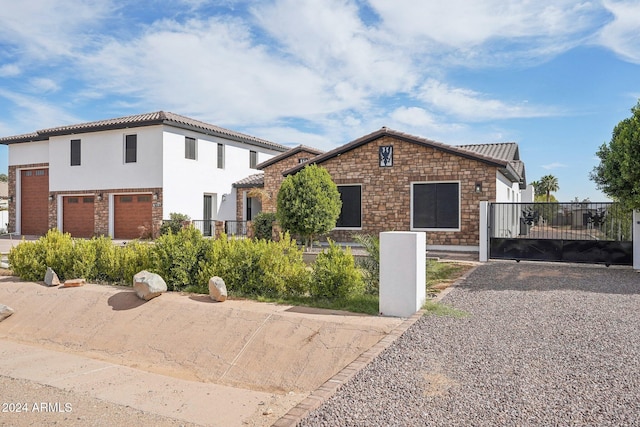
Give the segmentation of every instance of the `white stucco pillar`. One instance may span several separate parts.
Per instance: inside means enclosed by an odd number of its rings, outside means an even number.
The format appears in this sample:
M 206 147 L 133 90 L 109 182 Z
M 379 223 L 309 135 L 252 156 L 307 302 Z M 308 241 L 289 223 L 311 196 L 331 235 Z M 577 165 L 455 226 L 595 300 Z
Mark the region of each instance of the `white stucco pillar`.
M 640 270 L 640 211 L 634 209 L 633 214 L 633 230 L 632 234 L 633 244 L 633 268 L 636 270 Z
M 489 258 L 489 214 L 488 210 L 489 208 L 489 201 L 481 201 L 479 207 L 480 211 L 479 220 L 479 262 L 487 262 Z
M 380 237 L 380 274 L 379 297 L 379 311 L 383 316 L 408 317 L 420 310 L 426 299 L 426 232 L 381 232 Z

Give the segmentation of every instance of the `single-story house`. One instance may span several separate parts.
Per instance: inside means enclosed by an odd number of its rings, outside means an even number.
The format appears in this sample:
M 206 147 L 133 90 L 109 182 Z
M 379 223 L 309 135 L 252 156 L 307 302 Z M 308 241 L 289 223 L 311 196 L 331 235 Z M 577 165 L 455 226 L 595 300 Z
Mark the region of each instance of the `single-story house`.
M 411 135 L 384 127 L 378 130 L 330 151 L 311 157 L 313 150 L 302 146 L 276 156 L 257 166 L 265 172 L 262 178 L 262 190 L 269 196 L 270 202 L 261 206 L 264 211 L 275 211 L 275 202 L 280 185 L 285 176 L 296 173 L 309 164 L 316 164 L 327 169 L 341 194 L 342 210 L 335 229 L 330 234 L 331 238 L 342 243 L 352 241 L 354 233 L 377 234 L 383 231 L 427 231 L 428 249 L 479 251 L 479 206 L 481 201 L 521 202 L 521 190 L 526 189 L 525 164 L 520 160 L 518 144 L 504 143 L 454 146 Z M 254 186 L 260 186 L 260 175 L 252 177 Z
M 150 113 L 40 130 L 27 134 L 0 138 L 0 143 L 9 146 L 9 230 L 25 235 L 41 235 L 51 228 L 57 228 L 78 237 L 105 235 L 120 239 L 136 238 L 155 230 L 173 212 L 189 215 L 206 235 L 211 235 L 215 220 L 236 220 L 236 195 L 233 183 L 255 172 L 258 164 L 289 150 L 285 146 L 169 112 L 160 111 Z

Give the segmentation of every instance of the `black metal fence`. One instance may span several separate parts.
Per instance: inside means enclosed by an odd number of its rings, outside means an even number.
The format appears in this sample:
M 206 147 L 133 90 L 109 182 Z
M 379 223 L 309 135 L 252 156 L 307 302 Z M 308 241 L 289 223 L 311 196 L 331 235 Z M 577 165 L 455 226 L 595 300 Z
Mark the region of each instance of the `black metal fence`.
M 490 238 L 510 238 L 581 240 L 632 241 L 632 211 L 623 209 L 620 204 L 612 202 L 586 202 L 582 203 L 572 202 L 568 203 L 492 203 L 490 226 Z
M 195 228 L 201 232 L 203 236 L 212 237 L 210 236 L 215 236 L 215 220 L 192 220 L 191 223 Z
M 225 233 L 229 236 L 247 236 L 247 221 L 225 221 Z

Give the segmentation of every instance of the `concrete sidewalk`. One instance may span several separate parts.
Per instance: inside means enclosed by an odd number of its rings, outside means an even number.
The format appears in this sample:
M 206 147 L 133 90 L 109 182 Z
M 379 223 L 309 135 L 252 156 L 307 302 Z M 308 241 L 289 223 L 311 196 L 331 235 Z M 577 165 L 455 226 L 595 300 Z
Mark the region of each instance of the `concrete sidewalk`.
M 169 293 L 147 302 L 138 299 L 130 288 L 88 284 L 79 288 L 48 288 L 38 283 L 20 282 L 13 278 L 2 278 L 0 282 L 0 303 L 11 306 L 17 312 L 0 324 L 0 375 L 28 380 L 90 395 L 108 401 L 198 424 L 228 426 L 269 425 L 401 324 L 402 319 L 355 315 L 342 312 L 301 308 L 241 300 L 214 303 L 206 296 L 189 294 Z M 271 406 L 266 416 L 264 402 Z

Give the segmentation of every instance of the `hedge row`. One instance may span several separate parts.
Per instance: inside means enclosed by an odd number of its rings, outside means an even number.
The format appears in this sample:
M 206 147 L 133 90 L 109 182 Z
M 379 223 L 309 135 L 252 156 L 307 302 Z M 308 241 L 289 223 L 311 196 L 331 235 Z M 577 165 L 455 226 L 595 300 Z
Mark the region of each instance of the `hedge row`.
M 286 233 L 278 242 L 261 239 L 227 239 L 225 235 L 218 239 L 206 239 L 192 226 L 175 233 L 171 232 L 161 236 L 152 243 L 133 241 L 123 246 L 116 246 L 108 237 L 99 237 L 88 240 L 74 239 L 68 234 L 52 230 L 35 242 L 24 242 L 13 248 L 9 254 L 9 262 L 14 273 L 24 280 L 33 281 L 42 281 L 47 267 L 51 267 L 61 279 L 80 278 L 92 281 L 131 285 L 133 275 L 142 270 L 148 270 L 159 274 L 164 278 L 170 290 L 208 293 L 208 280 L 213 276 L 219 276 L 223 278 L 230 293 L 238 295 L 273 297 L 307 295 L 332 299 L 360 293 L 364 288 L 361 271 L 355 266 L 353 257 L 347 248 L 345 252 L 332 242 L 326 252 L 319 254 L 312 268 L 307 267 L 303 260 L 303 252 Z

